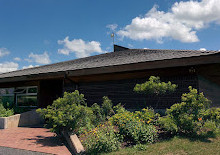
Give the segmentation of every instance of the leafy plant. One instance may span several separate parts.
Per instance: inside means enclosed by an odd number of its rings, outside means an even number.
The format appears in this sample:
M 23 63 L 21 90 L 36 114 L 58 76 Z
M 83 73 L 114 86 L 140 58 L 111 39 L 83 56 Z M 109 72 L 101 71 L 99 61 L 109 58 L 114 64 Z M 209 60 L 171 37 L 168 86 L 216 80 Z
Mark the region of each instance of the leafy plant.
M 106 122 L 106 123 L 101 124 L 92 130 L 84 133 L 80 137 L 82 143 L 85 147 L 88 154 L 96 154 L 102 152 L 110 152 L 118 150 L 120 147 L 120 142 L 116 132 L 114 128 L 110 122 Z
M 166 117 L 159 117 L 158 124 L 162 130 L 170 133 L 173 134 L 177 133 L 178 129 L 178 128 L 173 119 L 170 117 L 164 116 Z
M 135 144 L 142 143 L 150 143 L 154 142 L 157 136 L 157 132 L 155 127 L 152 125 L 145 124 L 145 121 L 142 119 L 136 116 L 135 115 L 135 114 L 131 112 L 126 111 L 123 113 L 119 113 L 113 116 L 111 119 L 115 126 L 117 126 L 119 130 L 119 134 L 123 136 L 125 141 L 129 143 Z
M 121 112 L 125 109 L 120 105 L 122 104 L 118 104 L 115 106 L 114 107 L 112 102 L 108 97 L 104 96 L 103 99 L 103 104 L 102 102 L 101 106 L 96 103 L 95 103 L 91 106 L 93 113 L 96 117 L 94 121 L 94 124 L 97 125 L 108 120 L 111 116 L 115 114 L 116 113 Z
M 0 104 L 0 117 L 8 117 L 13 115 L 14 113 L 15 112 L 11 109 L 12 110 L 4 108 L 3 104 L 1 102 Z
M 205 112 L 204 110 L 203 117 L 204 118 L 202 119 L 207 120 L 213 121 L 220 125 L 220 108 L 213 107 L 209 109 L 208 108 Z
M 149 80 L 144 83 L 140 84 L 136 84 L 135 88 L 134 86 L 134 91 L 139 93 L 150 94 L 154 94 L 158 95 L 160 94 L 164 94 L 168 92 L 174 92 L 177 87 L 177 85 L 173 84 L 169 81 L 168 83 L 162 82 L 161 82 L 159 77 L 151 76 L 149 79 Z
M 203 113 L 207 110 L 209 106 L 211 101 L 204 97 L 203 93 L 198 93 L 198 91 L 190 86 L 189 87 L 189 93 L 182 94 L 181 103 L 176 104 L 172 105 L 170 109 L 167 109 L 167 113 L 169 118 L 173 119 L 174 123 L 176 124 L 178 128 L 178 132 L 184 133 L 186 134 L 195 133 L 200 130 L 200 126 L 198 122 L 202 121 L 203 115 L 204 117 Z
M 65 92 L 63 98 L 59 98 L 53 102 L 53 104 L 48 106 L 47 108 L 42 109 L 38 109 L 37 112 L 41 114 L 41 116 L 46 120 L 47 126 L 52 129 L 50 130 L 60 135 L 62 131 L 65 131 L 70 132 L 75 131 L 76 133 L 81 132 L 85 129 L 90 129 L 94 127 L 92 123 L 92 122 L 95 117 L 91 108 L 87 107 L 86 104 L 83 94 L 79 94 L 79 91 L 75 90 L 77 91 L 70 93 Z
M 144 108 L 140 111 L 135 111 L 134 115 L 145 121 L 145 123 L 150 124 L 154 124 L 155 126 L 160 115 L 157 113 L 155 113 L 153 108 L 147 108 L 149 107 L 145 108 Z
M 163 95 L 167 93 L 168 92 L 174 92 L 176 90 L 177 86 L 177 85 L 171 83 L 170 81 L 166 83 L 165 82 L 161 82 L 160 78 L 159 77 L 151 76 L 148 81 L 147 81 L 144 83 L 140 84 L 136 84 L 134 88 L 134 91 L 138 93 L 142 93 L 147 95 L 148 94 L 154 94 L 156 95 L 158 99 L 156 107 L 157 107 L 160 99 L 159 95 Z

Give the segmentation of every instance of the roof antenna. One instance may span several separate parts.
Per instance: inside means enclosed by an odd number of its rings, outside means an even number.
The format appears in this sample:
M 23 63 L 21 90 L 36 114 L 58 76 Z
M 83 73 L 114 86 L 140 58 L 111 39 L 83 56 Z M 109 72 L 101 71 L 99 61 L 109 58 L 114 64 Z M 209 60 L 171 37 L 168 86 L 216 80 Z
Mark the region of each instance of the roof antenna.
M 113 39 L 113 50 L 114 48 L 114 39 L 115 35 L 113 31 L 111 34 L 111 38 Z

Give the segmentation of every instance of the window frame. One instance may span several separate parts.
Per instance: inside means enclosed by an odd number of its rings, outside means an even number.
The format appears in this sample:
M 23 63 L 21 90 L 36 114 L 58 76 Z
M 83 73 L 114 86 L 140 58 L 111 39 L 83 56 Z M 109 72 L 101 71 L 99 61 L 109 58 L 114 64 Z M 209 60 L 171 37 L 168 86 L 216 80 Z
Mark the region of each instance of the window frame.
M 16 101 L 16 106 L 19 107 L 27 107 L 34 108 L 38 107 L 38 105 L 34 106 L 19 106 L 18 103 L 18 97 L 21 96 L 36 96 L 38 100 L 38 87 L 36 86 L 30 86 L 26 87 L 18 87 L 14 90 L 19 89 L 25 89 L 25 93 L 16 93 L 16 90 L 14 94 L 16 95 L 16 99 L 15 103 Z M 37 90 L 37 92 L 35 93 L 28 93 L 28 90 L 31 88 L 36 88 Z

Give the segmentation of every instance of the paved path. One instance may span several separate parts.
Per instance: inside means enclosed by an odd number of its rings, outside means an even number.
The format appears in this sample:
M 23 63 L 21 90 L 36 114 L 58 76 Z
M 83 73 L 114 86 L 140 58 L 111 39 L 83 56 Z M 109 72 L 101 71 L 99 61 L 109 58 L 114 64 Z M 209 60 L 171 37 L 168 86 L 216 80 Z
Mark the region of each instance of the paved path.
M 39 152 L 35 152 L 26 150 L 17 149 L 5 147 L 1 147 L 0 145 L 0 155 L 51 155 L 49 154 Z
M 2 148 L 4 147 L 33 151 L 51 154 L 62 155 L 72 155 L 64 144 L 62 144 L 61 140 L 56 137 L 55 137 L 54 133 L 52 133 L 47 129 L 40 127 L 35 127 L 29 128 L 23 127 L 20 127 L 16 128 L 0 130 L 0 146 L 2 146 L 1 150 L 8 149 L 6 148 Z M 10 150 L 13 151 L 12 149 Z

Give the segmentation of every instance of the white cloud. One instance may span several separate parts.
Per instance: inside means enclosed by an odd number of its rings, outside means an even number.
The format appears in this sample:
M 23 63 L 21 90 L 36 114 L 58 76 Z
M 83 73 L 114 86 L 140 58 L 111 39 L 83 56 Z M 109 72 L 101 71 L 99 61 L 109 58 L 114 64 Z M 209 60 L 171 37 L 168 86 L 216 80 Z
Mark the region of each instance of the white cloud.
M 23 69 L 31 68 L 35 67 L 38 67 L 40 65 L 34 65 L 36 66 L 30 65 L 28 66 L 23 66 L 22 70 Z
M 196 34 L 197 30 L 204 28 L 207 28 L 210 23 L 220 24 L 220 0 L 203 0 L 201 1 L 192 1 L 182 2 L 184 1 L 174 3 L 169 12 L 159 11 L 157 10 L 158 6 L 154 6 L 144 17 L 137 17 L 132 20 L 131 24 L 127 25 L 122 29 L 117 32 L 118 35 L 122 37 L 127 37 L 134 40 L 148 40 L 153 39 L 162 44 L 164 38 L 166 37 L 181 41 L 182 42 L 197 42 L 200 40 Z
M 69 39 L 68 35 L 64 40 L 58 40 L 58 44 L 63 45 L 64 45 L 64 48 L 60 49 L 58 49 L 58 53 L 66 55 L 69 55 L 71 53 L 75 53 L 76 57 L 78 58 L 90 56 L 93 53 L 103 53 L 106 51 L 102 51 L 100 43 L 96 41 L 86 42 L 85 41 L 81 39 L 77 39 L 69 40 Z
M 0 48 L 0 57 L 2 57 L 10 54 L 10 51 L 5 48 Z
M 3 62 L 5 63 L 0 63 L 0 73 L 8 72 L 17 70 L 19 66 L 17 63 L 11 62 Z
M 44 54 L 35 54 L 33 53 L 29 54 L 29 59 L 25 59 L 26 61 L 31 62 L 35 62 L 41 64 L 47 64 L 51 63 L 51 61 L 48 54 L 47 53 L 47 52 L 42 53 Z
M 17 57 L 15 57 L 14 60 L 17 61 L 21 61 L 21 58 Z
M 208 49 L 204 48 L 201 48 L 198 50 L 202 51 L 206 51 Z
M 110 24 L 105 27 L 108 28 L 112 31 L 116 31 L 114 30 L 119 26 L 116 24 Z

